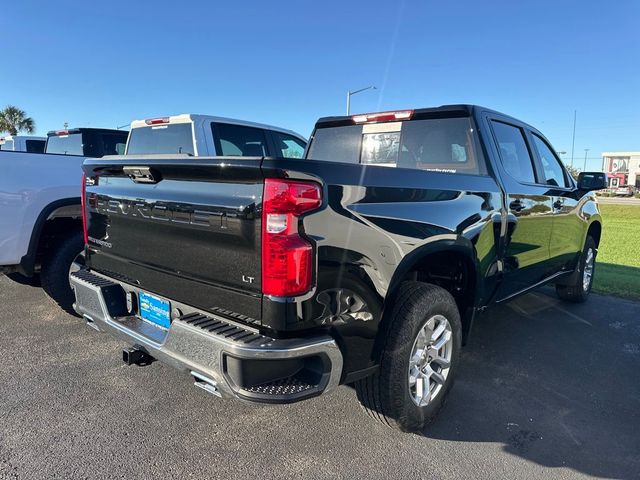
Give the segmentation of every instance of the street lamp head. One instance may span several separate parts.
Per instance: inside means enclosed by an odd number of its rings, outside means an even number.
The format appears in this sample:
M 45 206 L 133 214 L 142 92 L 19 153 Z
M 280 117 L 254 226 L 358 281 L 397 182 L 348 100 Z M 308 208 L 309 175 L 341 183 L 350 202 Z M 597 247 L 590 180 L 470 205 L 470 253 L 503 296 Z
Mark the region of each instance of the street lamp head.
M 352 95 L 368 90 L 377 90 L 376 86 L 371 85 L 364 88 L 357 90 L 353 91 L 349 90 L 347 92 L 347 107 L 346 111 L 348 116 L 350 113 L 350 99 Z
M 364 91 L 372 89 L 373 90 L 377 90 L 377 87 L 376 87 L 372 85 L 356 90 L 353 91 L 349 90 L 348 93 L 349 95 L 353 95 Z

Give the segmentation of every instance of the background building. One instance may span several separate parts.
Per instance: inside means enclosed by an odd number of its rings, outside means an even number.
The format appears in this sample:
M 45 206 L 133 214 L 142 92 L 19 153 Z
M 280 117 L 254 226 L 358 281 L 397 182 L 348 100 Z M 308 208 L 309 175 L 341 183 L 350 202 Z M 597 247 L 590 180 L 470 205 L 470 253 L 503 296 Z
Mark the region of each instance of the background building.
M 620 186 L 632 185 L 640 189 L 640 152 L 602 152 L 603 162 L 603 171 L 607 173 L 609 178 L 609 187 L 614 188 Z

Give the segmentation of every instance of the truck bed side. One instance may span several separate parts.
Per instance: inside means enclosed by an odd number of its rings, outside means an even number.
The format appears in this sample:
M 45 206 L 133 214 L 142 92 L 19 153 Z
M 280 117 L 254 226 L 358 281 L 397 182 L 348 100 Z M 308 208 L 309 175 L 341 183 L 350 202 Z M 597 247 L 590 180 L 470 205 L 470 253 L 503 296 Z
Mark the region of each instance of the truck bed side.
M 82 163 L 85 157 L 19 152 L 0 152 L 0 163 L 4 172 L 0 176 L 0 265 L 17 265 L 27 253 L 34 228 L 42 212 L 49 206 L 59 201 L 80 205 L 80 191 L 78 184 L 82 174 Z
M 266 159 L 262 167 L 265 176 L 316 180 L 323 185 L 326 204 L 324 208 L 303 218 L 303 232 L 315 243 L 317 255 L 317 275 L 315 291 L 298 305 L 296 301 L 276 302 L 265 299 L 263 306 L 263 323 L 272 325 L 277 330 L 329 329 L 344 344 L 345 370 L 349 372 L 368 368 L 375 364 L 374 344 L 386 304 L 405 275 L 429 255 L 445 250 L 459 253 L 449 259 L 452 270 L 460 259 L 465 259 L 477 280 L 477 298 L 470 299 L 473 304 L 486 302 L 495 290 L 499 275 L 496 265 L 500 235 L 502 194 L 495 180 L 487 175 L 467 175 L 308 160 Z M 451 272 L 442 270 L 443 279 Z

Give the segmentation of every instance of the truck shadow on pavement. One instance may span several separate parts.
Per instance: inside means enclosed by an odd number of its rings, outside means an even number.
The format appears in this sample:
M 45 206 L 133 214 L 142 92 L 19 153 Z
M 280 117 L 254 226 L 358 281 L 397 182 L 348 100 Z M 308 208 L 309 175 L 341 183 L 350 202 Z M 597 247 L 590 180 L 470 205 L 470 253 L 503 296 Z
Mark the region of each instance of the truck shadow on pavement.
M 9 279 L 16 283 L 23 285 L 39 288 L 41 285 L 40 278 L 39 274 L 32 277 L 27 277 L 21 274 L 16 272 L 17 273 L 11 273 L 6 275 Z
M 636 478 L 640 475 L 640 303 L 593 294 L 585 304 L 576 305 L 560 302 L 548 287 L 490 311 L 478 320 L 469 343 L 463 350 L 458 379 L 441 414 L 424 434 L 426 437 L 461 442 L 502 442 L 506 452 L 547 467 L 568 467 L 587 474 L 601 477 Z

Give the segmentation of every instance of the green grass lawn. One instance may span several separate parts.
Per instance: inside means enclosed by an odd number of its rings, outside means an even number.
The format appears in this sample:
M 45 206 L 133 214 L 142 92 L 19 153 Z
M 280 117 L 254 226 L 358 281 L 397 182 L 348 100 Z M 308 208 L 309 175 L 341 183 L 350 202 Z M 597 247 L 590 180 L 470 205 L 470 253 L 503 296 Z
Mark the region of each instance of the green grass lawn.
M 629 298 L 640 299 L 640 206 L 634 205 L 618 205 L 600 204 L 603 222 L 602 238 L 600 243 L 593 289 L 596 292 L 615 295 Z

